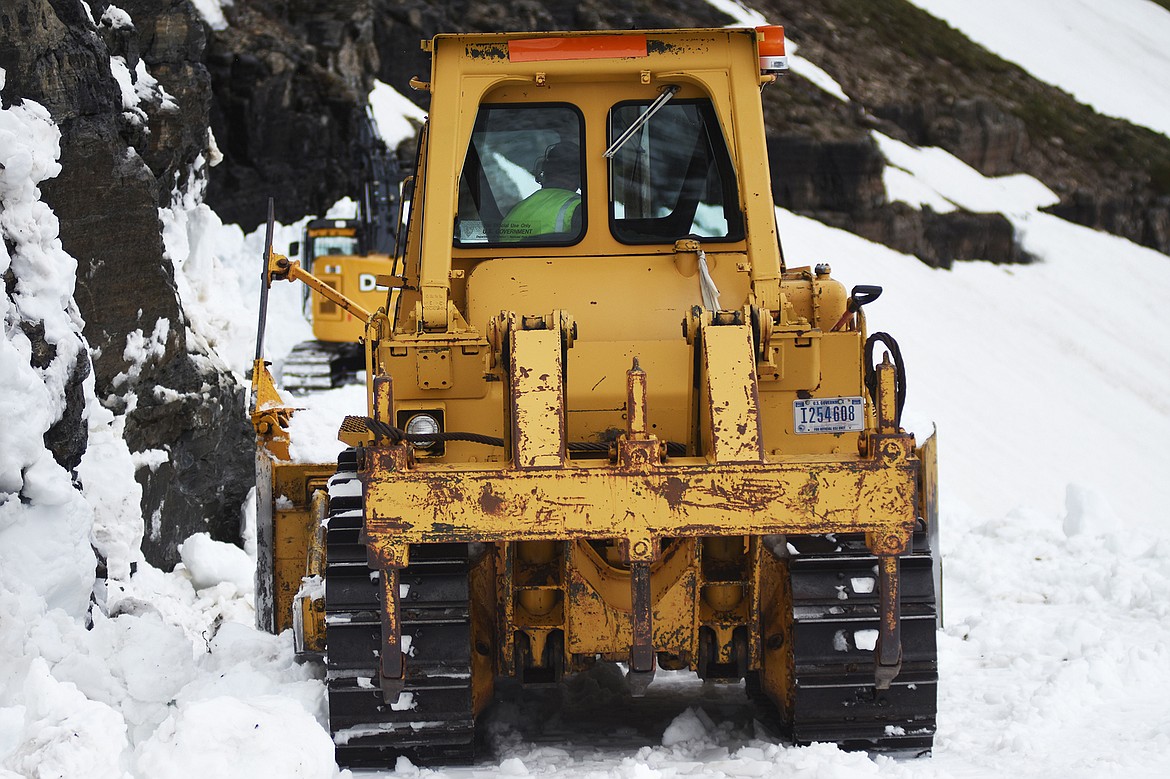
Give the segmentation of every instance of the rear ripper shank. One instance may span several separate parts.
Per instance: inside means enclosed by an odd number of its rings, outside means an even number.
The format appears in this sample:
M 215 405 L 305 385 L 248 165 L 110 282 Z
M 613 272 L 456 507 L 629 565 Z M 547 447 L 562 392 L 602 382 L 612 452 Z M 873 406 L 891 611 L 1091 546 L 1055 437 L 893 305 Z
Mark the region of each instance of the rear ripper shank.
M 691 669 L 707 680 L 748 681 L 798 742 L 833 741 L 852 748 L 930 749 L 935 729 L 937 524 L 934 438 L 921 445 L 899 425 L 907 378 L 896 343 L 886 334 L 867 335 L 863 306 L 877 298 L 877 287 L 845 289 L 826 266 L 788 268 L 779 249 L 759 92 L 784 68 L 782 30 L 763 28 L 587 33 L 442 35 L 423 44 L 432 54 L 431 113 L 420 135 L 416 177 L 405 187 L 411 213 L 383 305 L 365 318 L 368 406 L 342 423 L 338 464 L 298 463 L 289 459 L 289 416 L 258 351 L 255 390 L 259 501 L 258 620 L 269 631 L 293 627 L 299 652 L 326 665 L 331 729 L 342 765 L 393 766 L 397 755 L 439 763 L 473 758 L 476 717 L 490 701 L 498 676 L 546 684 L 605 660 L 627 663 L 633 695 L 651 685 L 656 668 Z M 313 278 L 268 245 L 263 280 Z M 312 287 L 344 308 L 354 305 L 324 283 Z M 526 215 L 555 203 L 549 219 L 514 216 L 521 201 Z

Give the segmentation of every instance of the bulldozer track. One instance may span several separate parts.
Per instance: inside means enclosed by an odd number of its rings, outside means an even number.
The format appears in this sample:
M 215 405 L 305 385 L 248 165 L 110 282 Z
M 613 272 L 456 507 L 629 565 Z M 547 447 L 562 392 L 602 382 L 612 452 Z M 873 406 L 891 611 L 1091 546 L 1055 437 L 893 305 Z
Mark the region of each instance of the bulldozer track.
M 358 371 L 364 368 L 364 356 L 358 344 L 311 341 L 297 344 L 290 352 L 284 363 L 281 374 L 283 388 L 298 395 L 313 391 L 331 389 L 353 381 Z
M 356 457 L 352 451 L 341 454 L 338 471 L 329 484 L 338 497 L 331 499 L 327 534 L 326 601 L 326 664 L 330 728 L 340 766 L 393 766 L 397 756 L 405 756 L 416 764 L 469 762 L 474 757 L 475 727 L 472 705 L 468 570 L 468 546 L 459 543 L 412 546 L 410 565 L 399 574 L 405 677 L 403 690 L 394 701 L 385 701 L 379 683 L 379 649 L 381 642 L 379 573 L 368 566 L 365 546 L 358 541 L 363 519 L 361 496 L 345 495 L 344 483 L 356 479 Z
M 903 659 L 901 671 L 888 690 L 875 690 L 872 643 L 878 628 L 878 594 L 876 582 L 876 558 L 866 550 L 863 537 L 838 535 L 828 547 L 819 539 L 791 539 L 799 553 L 788 561 L 792 596 L 795 703 L 790 727 L 796 743 L 834 742 L 847 749 L 888 750 L 924 752 L 931 750 L 936 724 L 937 660 L 936 637 L 936 597 L 931 554 L 925 532 L 915 533 L 913 550 L 901 557 L 901 630 Z

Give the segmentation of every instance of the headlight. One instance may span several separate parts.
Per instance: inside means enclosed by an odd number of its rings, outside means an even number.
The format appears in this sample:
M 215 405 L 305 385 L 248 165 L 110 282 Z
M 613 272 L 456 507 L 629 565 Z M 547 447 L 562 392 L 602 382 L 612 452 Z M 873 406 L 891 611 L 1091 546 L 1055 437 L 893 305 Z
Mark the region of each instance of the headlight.
M 435 417 L 424 413 L 412 415 L 408 420 L 403 428 L 408 435 L 434 435 L 441 432 L 441 425 Z M 415 447 L 426 449 L 434 445 L 436 441 L 423 439 L 411 441 Z

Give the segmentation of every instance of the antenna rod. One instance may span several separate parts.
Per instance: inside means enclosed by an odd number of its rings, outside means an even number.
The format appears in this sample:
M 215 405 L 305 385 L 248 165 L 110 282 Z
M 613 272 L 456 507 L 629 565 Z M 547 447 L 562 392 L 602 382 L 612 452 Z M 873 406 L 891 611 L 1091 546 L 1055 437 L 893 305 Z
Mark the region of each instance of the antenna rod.
M 260 300 L 255 360 L 260 361 L 263 356 L 263 349 L 270 282 L 269 270 L 272 253 L 274 226 L 274 200 L 270 197 L 268 201 L 268 211 L 261 281 Z

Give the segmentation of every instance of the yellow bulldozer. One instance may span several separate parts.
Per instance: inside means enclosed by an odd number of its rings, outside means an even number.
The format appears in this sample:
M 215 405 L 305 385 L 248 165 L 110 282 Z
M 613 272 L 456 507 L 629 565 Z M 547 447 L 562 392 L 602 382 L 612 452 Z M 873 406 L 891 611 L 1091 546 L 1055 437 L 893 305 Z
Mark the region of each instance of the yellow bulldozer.
M 325 663 L 331 731 L 341 765 L 392 766 L 400 754 L 419 762 L 465 761 L 473 755 L 476 722 L 502 676 L 544 685 L 605 662 L 624 664 L 631 694 L 642 694 L 658 669 L 690 669 L 703 679 L 738 682 L 770 704 L 794 742 L 829 741 L 850 748 L 929 751 L 936 725 L 937 524 L 934 438 L 921 445 L 900 426 L 907 379 L 897 344 L 887 333 L 867 333 L 864 308 L 881 289 L 843 286 L 825 265 L 788 267 L 780 251 L 760 94 L 786 68 L 781 28 L 441 35 L 422 43 L 431 58 L 429 117 L 421 132 L 408 223 L 382 305 L 367 312 L 267 247 L 263 280 L 300 279 L 363 321 L 368 403 L 341 423 L 337 463 L 302 463 L 289 460 L 289 414 L 267 373 L 258 339 L 253 419 L 258 441 L 259 549 L 256 610 L 262 628 L 293 631 L 299 653 Z

